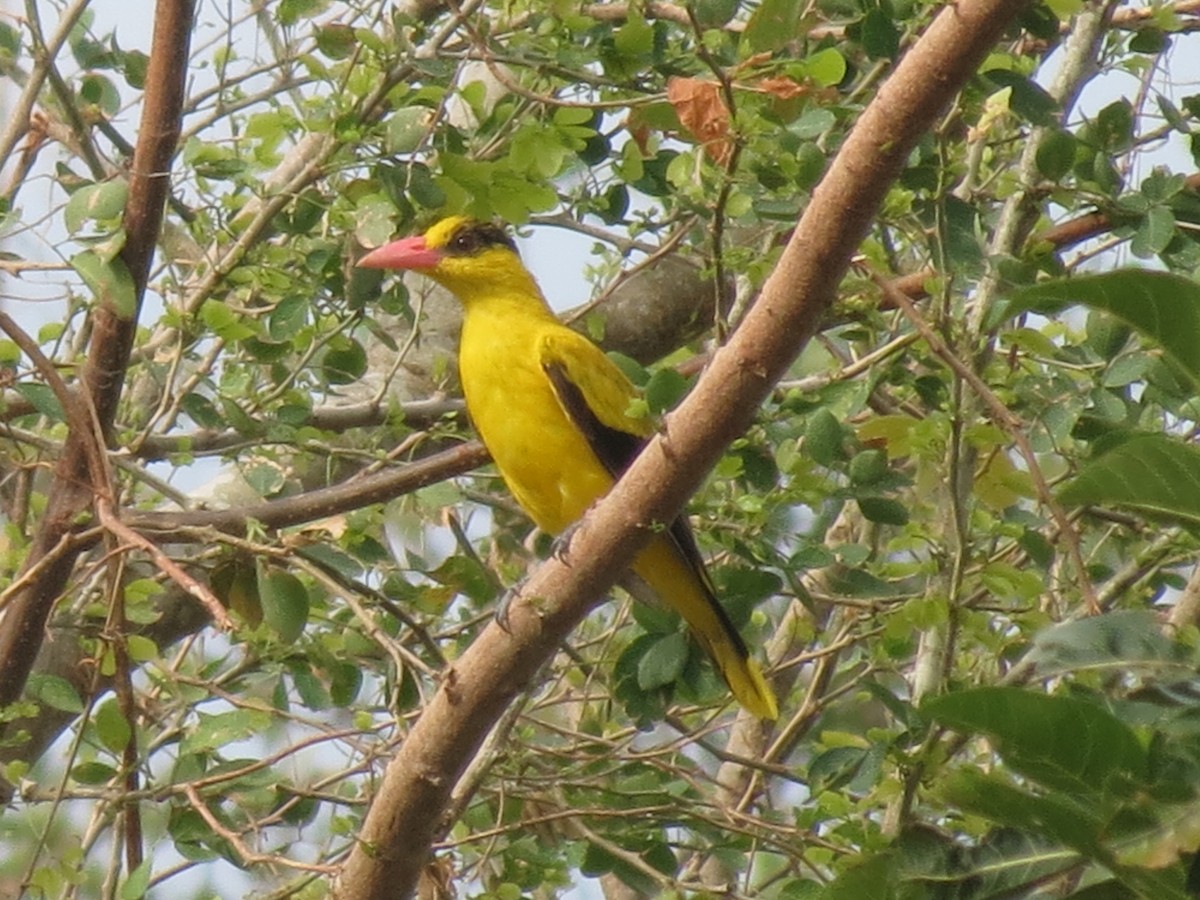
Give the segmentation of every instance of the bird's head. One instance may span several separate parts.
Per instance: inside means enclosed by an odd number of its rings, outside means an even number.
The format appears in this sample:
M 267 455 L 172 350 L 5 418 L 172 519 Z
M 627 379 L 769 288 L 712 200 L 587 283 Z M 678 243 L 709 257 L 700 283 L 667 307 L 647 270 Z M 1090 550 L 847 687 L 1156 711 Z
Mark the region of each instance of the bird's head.
M 480 297 L 515 294 L 542 297 L 535 281 L 521 261 L 513 241 L 501 226 L 464 216 L 452 216 L 438 221 L 422 235 L 395 240 L 372 251 L 358 261 L 359 266 L 368 268 L 413 270 L 432 278 L 457 295 L 465 305 Z

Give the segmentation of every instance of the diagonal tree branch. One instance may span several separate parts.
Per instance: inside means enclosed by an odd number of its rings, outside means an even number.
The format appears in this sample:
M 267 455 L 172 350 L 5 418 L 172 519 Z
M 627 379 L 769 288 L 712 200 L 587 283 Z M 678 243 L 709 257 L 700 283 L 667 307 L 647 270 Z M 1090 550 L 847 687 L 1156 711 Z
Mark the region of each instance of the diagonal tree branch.
M 194 0 L 158 0 L 144 104 L 124 218 L 126 241 L 120 257 L 134 281 L 135 310 L 122 310 L 107 302 L 97 303 L 89 351 L 81 380 L 85 398 L 102 432 L 111 430 L 137 325 L 137 318 L 162 220 L 169 183 L 169 164 L 175 149 L 184 100 L 188 52 L 194 16 Z M 65 586 L 81 548 L 74 547 L 64 553 L 55 565 L 41 568 L 9 606 L 0 622 L 0 707 L 18 700 L 40 647 L 50 612 Z M 95 488 L 89 473 L 88 449 L 97 436 L 72 427 L 55 470 L 48 506 L 23 568 L 35 569 L 41 559 L 59 546 L 93 504 Z
M 335 887 L 336 897 L 370 900 L 410 895 L 426 862 L 433 838 L 449 826 L 442 818 L 456 781 L 504 709 L 628 565 L 652 522 L 671 521 L 728 444 L 751 424 L 755 410 L 819 326 L 853 254 L 913 146 L 975 70 L 984 55 L 1025 4 L 1004 0 L 962 0 L 946 5 L 867 108 L 826 174 L 756 304 L 696 387 L 605 500 L 587 515 L 564 550 L 537 569 L 510 607 L 506 631 L 497 624 L 488 627 L 452 668 L 386 771 L 360 835 Z

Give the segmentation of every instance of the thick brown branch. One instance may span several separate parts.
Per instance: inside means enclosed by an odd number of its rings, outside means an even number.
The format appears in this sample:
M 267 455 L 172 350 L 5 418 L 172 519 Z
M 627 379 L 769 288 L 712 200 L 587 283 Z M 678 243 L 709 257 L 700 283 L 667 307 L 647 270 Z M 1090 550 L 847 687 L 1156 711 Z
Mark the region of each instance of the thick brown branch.
M 129 191 L 123 219 L 126 241 L 120 256 L 133 281 L 136 303 L 134 311 L 116 309 L 111 303 L 100 303 L 94 313 L 94 333 L 89 348 L 85 382 L 101 421 L 107 429 L 114 420 L 135 333 L 138 316 L 162 222 L 165 203 L 170 188 L 170 163 L 175 151 L 184 101 L 189 46 L 194 17 L 195 0 L 160 0 L 156 7 L 154 32 L 139 133 L 129 180 Z
M 672 520 L 728 443 L 751 423 L 755 410 L 819 326 L 853 254 L 912 147 L 957 92 L 1023 5 L 1009 0 L 962 0 L 946 7 L 902 61 L 861 118 L 829 169 L 756 304 L 690 395 L 604 501 L 585 517 L 565 550 L 539 567 L 509 609 L 507 632 L 498 625 L 489 626 L 446 675 L 442 685 L 388 767 L 356 845 L 341 874 L 335 895 L 362 900 L 409 895 L 427 861 L 433 837 L 449 825 L 441 819 L 455 782 L 509 701 L 529 684 L 537 670 L 625 568 L 648 533 L 645 524 Z

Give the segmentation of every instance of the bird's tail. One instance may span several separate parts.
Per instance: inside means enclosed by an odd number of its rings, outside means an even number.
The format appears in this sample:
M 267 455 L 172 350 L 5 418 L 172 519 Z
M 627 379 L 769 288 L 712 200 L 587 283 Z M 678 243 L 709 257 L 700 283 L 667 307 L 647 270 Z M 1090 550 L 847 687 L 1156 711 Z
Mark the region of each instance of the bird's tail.
M 679 613 L 710 657 L 734 696 L 743 707 L 760 718 L 773 720 L 778 717 L 777 701 L 758 664 L 749 654 L 745 643 L 703 578 L 664 536 L 655 539 L 636 558 L 633 569 L 638 578 L 647 584 L 657 598 Z

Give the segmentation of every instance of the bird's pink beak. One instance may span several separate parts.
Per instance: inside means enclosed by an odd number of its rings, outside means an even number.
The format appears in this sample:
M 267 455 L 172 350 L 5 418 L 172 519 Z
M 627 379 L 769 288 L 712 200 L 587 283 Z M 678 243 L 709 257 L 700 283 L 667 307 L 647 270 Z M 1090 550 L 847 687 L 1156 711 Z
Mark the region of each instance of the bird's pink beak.
M 356 262 L 359 267 L 382 269 L 430 269 L 436 267 L 442 258 L 442 252 L 428 247 L 423 236 L 413 236 L 386 244 L 368 253 Z

